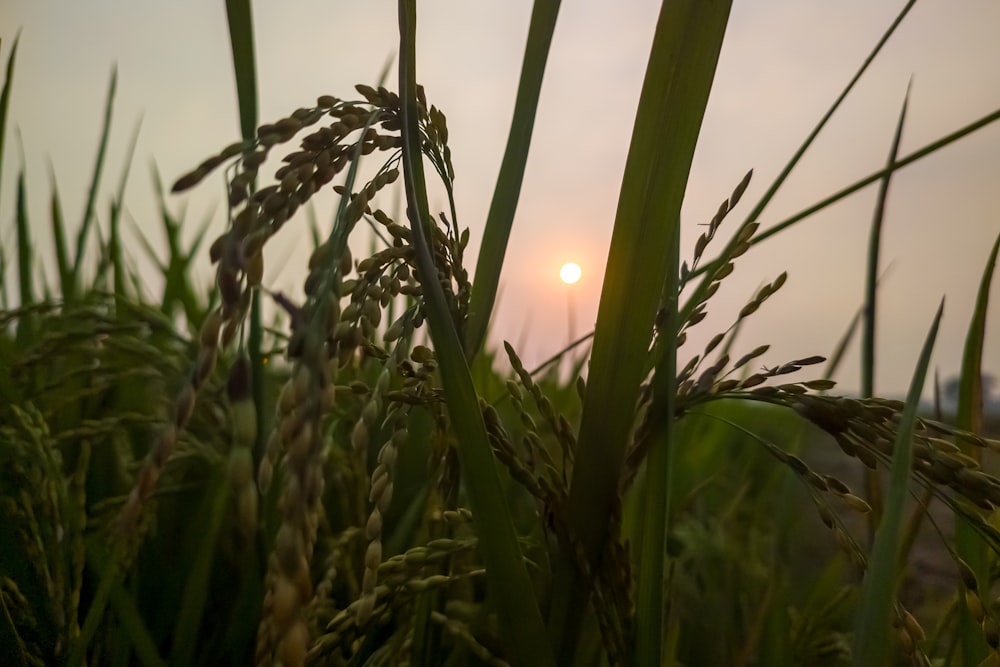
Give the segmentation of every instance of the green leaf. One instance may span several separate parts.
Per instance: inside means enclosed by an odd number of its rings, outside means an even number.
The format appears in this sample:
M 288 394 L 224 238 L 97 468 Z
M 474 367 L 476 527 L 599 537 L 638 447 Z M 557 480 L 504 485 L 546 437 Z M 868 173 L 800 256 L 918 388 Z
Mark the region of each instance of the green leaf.
M 20 300 L 19 307 L 24 308 L 30 307 L 36 303 L 33 286 L 34 263 L 27 207 L 27 199 L 24 170 L 18 174 L 16 197 L 16 219 L 19 295 Z M 27 313 L 17 320 L 16 339 L 18 346 L 25 346 L 34 336 L 37 319 L 33 313 Z
M 18 176 L 17 187 L 17 207 L 16 220 L 18 259 L 18 268 L 20 307 L 24 308 L 35 304 L 33 285 L 33 256 L 27 207 L 27 201 L 25 175 L 22 169 Z
M 86 557 L 88 569 L 92 570 L 97 577 L 99 582 L 91 600 L 78 636 L 70 647 L 69 656 L 66 664 L 70 667 L 80 667 L 86 664 L 87 650 L 103 619 L 110 598 L 115 587 L 119 585 L 121 570 L 119 561 L 116 555 L 108 552 L 99 539 L 95 536 L 87 540 Z
M 545 67 L 561 0 L 536 0 L 534 3 L 511 126 L 505 151 L 487 218 L 473 282 L 465 340 L 466 355 L 471 359 L 483 344 L 496 299 L 500 276 L 522 184 Z
M 5 279 L 7 268 L 7 260 L 2 246 L 0 246 L 0 309 L 4 310 L 8 310 L 11 308 L 8 294 L 7 293 L 7 283 Z
M 119 181 L 118 188 L 113 199 L 109 224 L 109 260 L 113 275 L 114 294 L 120 299 L 126 297 L 126 270 L 121 240 L 120 223 L 121 214 L 124 207 L 124 195 L 135 151 L 142 122 L 141 117 L 137 122 L 128 146 L 125 161 Z
M 232 496 L 226 466 L 222 466 L 210 479 L 205 497 L 205 505 L 200 513 L 199 540 L 193 566 L 187 574 L 181 605 L 174 628 L 171 660 L 173 664 L 192 665 L 199 638 L 199 632 L 206 607 L 211 572 L 215 557 L 219 534 Z
M 241 132 L 243 140 L 251 141 L 255 138 L 258 121 L 258 100 L 252 8 L 249 0 L 226 0 L 227 17 L 239 108 Z M 265 443 L 264 377 L 263 325 L 259 290 L 254 290 L 250 308 L 247 346 L 251 367 L 252 396 L 257 409 L 257 436 L 253 448 L 256 461 L 262 456 Z
M 909 390 L 895 440 L 885 510 L 877 531 L 868 567 L 862 583 L 861 601 L 855 619 L 852 653 L 852 664 L 858 667 L 889 664 L 889 648 L 892 644 L 892 616 L 898 581 L 899 554 L 903 536 L 904 515 L 913 458 L 912 438 L 925 379 L 944 306 L 943 299 L 924 344 Z
M 64 301 L 73 301 L 76 296 L 72 269 L 69 262 L 68 247 L 66 237 L 65 222 L 62 212 L 61 203 L 54 171 L 50 163 L 49 169 L 52 193 L 50 200 L 51 222 L 54 244 L 55 256 L 62 297 Z
M 112 73 L 106 100 L 103 126 L 90 187 L 80 228 L 77 235 L 76 254 L 74 259 L 73 270 L 74 284 L 79 286 L 86 243 L 91 225 L 94 219 L 95 207 L 111 126 L 113 106 L 117 82 L 117 68 L 113 67 Z
M 0 158 L 2 158 L 5 141 L 6 131 L 5 133 L 8 113 L 11 90 L 12 90 L 14 69 L 19 41 L 20 31 L 17 32 L 7 62 L 5 79 L 3 87 L 0 91 Z M 0 159 L 0 185 L 2 182 L 2 159 Z
M 982 360 L 990 288 L 996 263 L 1000 241 L 999 236 L 993 247 L 983 273 L 971 322 L 968 331 L 964 351 L 955 424 L 957 428 L 977 433 L 982 432 L 983 414 Z M 956 524 L 956 550 L 958 555 L 971 569 L 979 582 L 990 582 L 990 560 L 987 548 L 975 527 L 965 520 L 959 520 Z M 959 635 L 961 642 L 962 664 L 967 667 L 977 665 L 989 654 L 989 648 L 984 639 L 982 630 L 965 605 L 959 605 Z M 965 453 L 981 461 L 981 454 L 977 448 L 967 444 L 962 447 Z M 960 599 L 964 599 L 964 590 L 960 590 Z
M 908 84 L 887 162 L 886 173 L 881 180 L 871 227 L 868 251 L 862 326 L 861 353 L 861 397 L 869 398 L 874 395 L 876 319 L 877 309 L 877 289 L 882 229 L 885 217 L 885 209 L 894 166 L 898 155 L 905 120 L 910 89 Z M 882 493 L 880 481 L 877 471 L 867 470 L 864 475 L 867 499 L 873 510 L 868 516 L 869 528 L 871 532 L 882 513 Z
M 111 591 L 110 600 L 111 605 L 115 612 L 115 617 L 135 654 L 139 663 L 147 667 L 166 667 L 167 663 L 159 654 L 156 644 L 132 596 L 118 582 Z
M 189 325 L 197 327 L 204 315 L 205 308 L 192 283 L 192 268 L 195 262 L 197 250 L 211 222 L 210 214 L 203 220 L 190 246 L 185 250 L 181 244 L 181 234 L 184 222 L 185 213 L 183 209 L 176 217 L 171 214 L 166 204 L 163 187 L 155 163 L 151 167 L 151 173 L 162 225 L 169 255 L 165 263 L 159 260 L 156 252 L 142 234 L 141 230 L 136 229 L 144 249 L 152 261 L 156 263 L 164 278 L 164 289 L 160 308 L 165 315 L 173 316 L 178 306 L 182 308 Z
M 868 249 L 862 340 L 862 397 L 873 397 L 874 388 L 876 313 L 877 285 L 879 277 L 879 260 L 881 245 L 881 237 L 885 216 L 885 209 L 894 166 L 897 158 L 905 120 L 910 89 L 909 84 L 904 99 L 886 167 L 886 172 L 881 181 L 871 228 Z
M 677 233 L 681 205 L 730 10 L 730 2 L 663 2 L 637 111 L 623 179 L 593 341 L 593 350 L 567 512 L 569 529 L 582 548 L 582 554 L 594 569 L 609 538 L 608 530 L 641 382 L 645 373 L 655 314 L 665 288 L 676 290 L 676 277 L 667 273 L 677 262 L 667 254 L 678 252 L 671 244 Z M 592 584 L 578 571 L 570 555 L 564 552 L 557 567 L 550 625 L 562 662 L 570 662 Z M 660 659 L 644 653 L 642 659 Z M 654 634 L 663 628 L 650 628 Z
M 512 665 L 555 665 L 533 588 L 517 541 L 517 537 L 486 431 L 475 390 L 460 338 L 439 282 L 424 280 L 425 304 L 450 420 L 455 431 L 462 474 L 480 544 L 480 554 L 486 566 L 488 590 L 497 612 L 501 633 L 509 650 Z M 418 122 L 416 87 L 416 0 L 399 0 L 400 49 L 399 90 L 402 106 L 404 183 L 412 233 L 420 275 L 429 277 L 437 275 L 426 234 L 432 222 L 428 209 Z
M 854 314 L 845 331 L 834 348 L 834 351 L 830 354 L 822 378 L 829 379 L 833 378 L 839 368 L 847 349 L 854 337 L 860 327 L 864 306 L 862 305 Z M 891 262 L 877 280 L 876 286 L 883 281 L 889 272 L 891 266 Z
M 663 330 L 669 333 L 663 337 L 662 356 L 654 372 L 652 405 L 660 416 L 652 426 L 652 445 L 647 459 L 645 483 L 643 487 L 643 522 L 639 574 L 637 582 L 638 596 L 636 615 L 636 635 L 635 664 L 654 666 L 663 663 L 663 638 L 665 634 L 665 584 L 664 577 L 667 534 L 675 453 L 678 445 L 675 435 L 675 421 L 677 386 L 677 337 L 671 333 L 678 329 L 678 285 L 680 229 L 676 224 L 674 235 L 666 254 L 672 260 L 668 267 L 666 292 L 671 297 L 667 299 Z
M 956 427 L 976 433 L 982 432 L 982 408 L 983 398 L 982 375 L 982 362 L 990 288 L 1000 248 L 1000 236 L 992 248 L 983 273 L 972 318 L 967 335 L 963 358 L 956 423 Z
M 258 119 L 258 102 L 252 10 L 250 0 L 226 0 L 227 19 L 237 92 L 242 138 L 251 140 L 255 138 Z

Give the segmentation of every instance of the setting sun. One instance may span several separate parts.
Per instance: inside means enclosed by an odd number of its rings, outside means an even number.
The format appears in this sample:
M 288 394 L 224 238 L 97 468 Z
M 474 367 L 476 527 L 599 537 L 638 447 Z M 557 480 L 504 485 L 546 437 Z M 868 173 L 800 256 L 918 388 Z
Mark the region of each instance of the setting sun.
M 575 263 L 571 262 L 563 265 L 560 270 L 560 279 L 567 284 L 574 284 L 580 280 L 582 273 L 581 267 Z

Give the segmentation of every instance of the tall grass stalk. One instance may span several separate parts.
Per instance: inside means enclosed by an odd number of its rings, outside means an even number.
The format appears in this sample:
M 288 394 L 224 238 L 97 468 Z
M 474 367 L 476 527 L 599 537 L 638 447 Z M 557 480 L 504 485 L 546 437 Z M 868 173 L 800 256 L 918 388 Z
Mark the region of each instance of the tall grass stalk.
M 115 96 L 117 87 L 117 69 L 113 67 L 106 98 L 104 117 L 94 168 L 78 233 L 73 268 L 75 282 L 79 284 L 85 252 L 85 246 L 91 235 L 90 229 L 95 219 L 95 209 L 111 128 Z
M 6 131 L 6 125 L 11 93 L 14 79 L 13 77 L 20 36 L 20 32 L 18 32 L 13 41 L 6 65 L 5 72 L 5 77 L 3 86 L 0 90 L 0 157 L 2 157 L 5 143 Z M 0 182 L 2 182 L 3 170 L 2 160 L 0 160 Z M 0 47 L 4 43 L 0 38 Z
M 886 206 L 892 177 L 900 146 L 909 97 L 910 87 L 908 86 L 891 146 L 886 167 L 886 172 L 880 182 L 873 219 L 871 224 L 867 258 L 861 351 L 861 397 L 869 398 L 874 395 L 876 359 L 875 352 L 877 299 L 877 287 L 880 273 L 879 262 L 881 251 L 881 238 L 886 216 Z
M 654 316 L 662 294 L 671 299 L 678 286 L 667 268 L 678 263 L 676 242 L 680 209 L 730 10 L 729 1 L 663 3 L 661 7 L 639 103 L 623 179 L 601 295 L 566 517 L 569 528 L 579 541 L 586 564 L 596 567 L 606 544 L 628 438 L 632 428 L 632 408 L 636 403 L 645 369 Z M 563 662 L 570 659 L 575 649 L 579 627 L 592 584 L 581 573 L 572 553 L 563 553 L 558 561 L 550 627 Z M 661 630 L 653 626 L 637 656 L 645 664 L 658 664 Z M 665 492 L 654 492 L 650 509 L 655 521 L 666 522 Z M 659 596 L 639 611 L 654 614 L 653 622 L 661 617 Z M 661 590 L 662 576 L 643 585 Z M 663 570 L 651 565 L 642 569 L 654 577 Z
M 880 182 L 869 238 L 865 285 L 861 338 L 861 397 L 870 398 L 874 396 L 876 360 L 877 285 L 878 281 L 882 231 L 885 221 L 887 200 L 895 163 L 899 151 L 909 98 L 910 85 L 908 85 L 890 150 L 885 175 Z M 882 491 L 878 471 L 865 470 L 865 483 L 868 501 L 872 506 L 869 522 L 870 538 L 882 514 Z
M 460 335 L 437 280 L 430 280 L 425 283 L 431 337 L 435 344 L 450 417 L 459 440 L 458 453 L 481 546 L 480 551 L 487 568 L 491 593 L 495 596 L 499 620 L 513 657 L 519 665 L 554 665 L 537 600 L 523 560 L 477 400 L 477 395 L 464 354 Z M 399 86 L 402 104 L 404 177 L 408 215 L 417 253 L 417 264 L 423 276 L 437 276 L 427 237 L 432 224 L 428 209 L 418 122 L 416 80 L 416 0 L 399 0 L 400 42 Z
M 255 47 L 252 12 L 250 0 L 226 0 L 227 21 L 237 93 L 241 134 L 244 141 L 250 142 L 254 139 L 259 121 Z M 265 425 L 264 396 L 264 362 L 261 293 L 257 290 L 253 295 L 250 309 L 247 348 L 251 365 L 252 397 L 257 408 L 257 440 L 254 444 L 255 457 L 258 461 L 263 454 Z
M 978 291 L 973 315 L 969 324 L 963 356 L 955 421 L 957 427 L 975 432 L 981 432 L 983 421 L 983 406 L 982 363 L 986 334 L 986 319 L 991 284 L 1000 246 L 999 236 L 987 260 Z M 995 558 L 979 536 L 975 527 L 961 517 L 956 516 L 955 538 L 957 555 L 970 569 L 976 580 L 984 583 L 992 581 L 992 562 Z M 980 664 L 986 657 L 990 648 L 984 640 L 980 620 L 974 618 L 967 604 L 958 604 L 958 610 L 962 665 L 968 667 Z M 963 581 L 958 591 L 961 600 L 967 600 L 969 595 L 978 595 L 977 590 L 970 591 Z M 965 445 L 963 451 L 978 461 L 982 462 L 982 453 L 976 448 Z
M 523 62 L 508 139 L 489 210 L 478 257 L 470 304 L 466 336 L 464 342 L 467 356 L 474 356 L 483 344 L 496 300 L 500 275 L 521 189 L 542 82 L 560 5 L 560 0 L 534 0 Z
M 932 323 L 921 352 L 908 393 L 894 445 L 885 510 L 876 534 L 869 566 L 864 576 L 858 612 L 855 618 L 852 663 L 855 667 L 890 664 L 891 633 L 898 581 L 900 548 L 903 532 L 905 504 L 911 478 L 913 434 L 926 376 L 944 305 L 943 300 Z

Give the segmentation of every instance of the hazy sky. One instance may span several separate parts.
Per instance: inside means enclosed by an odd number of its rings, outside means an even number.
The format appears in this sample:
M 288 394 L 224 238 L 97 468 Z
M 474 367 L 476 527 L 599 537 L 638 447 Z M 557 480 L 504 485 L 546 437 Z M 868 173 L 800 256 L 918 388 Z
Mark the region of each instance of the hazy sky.
M 5 0 L 0 5 L 0 57 L 5 63 L 16 28 L 22 27 L 0 194 L 0 240 L 9 256 L 13 237 L 13 185 L 17 171 L 25 166 L 38 247 L 48 253 L 48 161 L 53 165 L 67 219 L 80 220 L 93 163 L 110 71 L 118 65 L 118 95 L 99 214 L 106 225 L 109 196 L 119 177 L 129 137 L 141 115 L 142 127 L 125 205 L 137 228 L 160 241 L 148 168 L 153 159 L 168 182 L 239 136 L 223 2 L 181 1 L 146 3 L 104 0 L 81 2 Z M 595 317 L 601 276 L 634 114 L 659 2 L 565 1 L 557 26 L 493 334 L 520 343 L 526 360 L 539 361 L 559 348 L 567 337 L 566 288 L 558 280 L 558 266 L 571 259 L 583 265 L 584 279 L 573 287 L 578 333 L 589 329 Z M 700 229 L 748 168 L 755 169 L 754 182 L 729 224 L 738 224 L 843 87 L 904 2 L 885 0 L 736 0 L 683 209 L 686 257 Z M 1000 129 L 997 123 L 898 174 L 890 196 L 881 263 L 893 266 L 881 289 L 877 392 L 904 392 L 938 300 L 948 297 L 934 362 L 944 378 L 957 372 L 972 305 L 989 248 L 1000 231 Z M 990 0 L 921 0 L 761 219 L 763 229 L 883 166 L 909 77 L 914 80 L 902 150 L 903 155 L 999 107 L 1000 5 Z M 422 1 L 420 5 L 418 73 L 430 100 L 448 115 L 460 220 L 477 246 L 509 125 L 531 2 Z M 832 351 L 862 299 L 866 246 L 876 189 L 872 187 L 752 250 L 710 306 L 710 316 L 682 350 L 682 362 L 725 327 L 757 286 L 787 269 L 789 282 L 746 326 L 740 336 L 746 349 L 770 342 L 766 364 Z M 262 121 L 275 120 L 327 93 L 350 98 L 354 82 L 372 83 L 396 47 L 395 2 L 262 2 L 254 4 Z M 267 257 L 266 285 L 298 295 L 307 238 L 304 219 L 285 227 Z M 221 180 L 170 201 L 194 223 L 215 210 L 212 238 L 222 229 Z M 1000 374 L 1000 295 L 994 295 L 986 353 L 986 370 Z M 858 388 L 857 345 L 839 377 L 846 390 Z M 22 136 L 27 165 L 22 164 L 15 132 Z

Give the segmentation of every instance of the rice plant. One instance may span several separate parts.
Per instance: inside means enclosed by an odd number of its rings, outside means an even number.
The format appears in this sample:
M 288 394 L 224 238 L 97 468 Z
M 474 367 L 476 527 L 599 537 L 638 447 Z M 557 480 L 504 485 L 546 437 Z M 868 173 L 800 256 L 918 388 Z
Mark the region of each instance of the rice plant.
M 171 191 L 181 193 L 222 171 L 228 190 L 226 230 L 207 249 L 216 271 L 210 298 L 186 279 L 194 249 L 179 248 L 176 219 L 161 205 L 169 253 L 163 299 L 146 304 L 111 217 L 93 285 L 82 284 L 88 212 L 72 263 L 56 233 L 61 292 L 36 300 L 27 215 L 18 205 L 19 303 L 1 312 L 0 517 L 6 535 L 0 560 L 0 643 L 6 664 L 609 664 L 975 664 L 1000 657 L 997 609 L 989 597 L 1000 536 L 990 519 L 1000 500 L 1000 485 L 983 455 L 1000 447 L 981 426 L 981 362 L 989 289 L 1000 239 L 988 259 L 968 340 L 957 424 L 917 412 L 942 310 L 933 317 L 906 401 L 834 395 L 820 355 L 774 361 L 767 344 L 744 351 L 737 332 L 787 282 L 785 272 L 770 277 L 703 349 L 691 351 L 688 336 L 703 320 L 713 296 L 753 246 L 806 216 L 761 231 L 758 216 L 871 60 L 859 72 L 759 203 L 727 232 L 753 175 L 747 173 L 709 218 L 690 258 L 681 258 L 679 211 L 729 15 L 729 2 L 663 3 L 632 134 L 591 351 L 566 381 L 552 368 L 528 369 L 509 342 L 501 352 L 484 346 L 521 182 L 558 2 L 536 2 L 511 134 L 478 259 L 466 256 L 470 234 L 456 209 L 447 117 L 418 82 L 415 1 L 399 1 L 399 78 L 326 94 L 270 123 L 257 122 L 250 3 L 227 3 L 244 135 L 176 179 Z M 339 195 L 334 221 L 312 246 L 301 297 L 272 291 L 264 282 L 264 250 L 275 236 L 297 226 L 315 194 L 330 187 Z M 947 548 L 954 564 L 955 596 L 937 607 L 906 598 L 907 559 L 922 523 L 937 524 L 930 503 L 947 509 L 961 532 Z M 904 114 L 886 168 L 812 209 L 878 180 L 886 193 L 894 171 L 1000 117 L 1000 111 L 902 159 L 896 155 Z M 792 540 L 790 502 L 815 509 L 807 540 L 826 539 L 831 548 L 819 568 L 801 572 L 803 545 Z M 871 370 L 881 207 L 875 217 L 865 308 L 866 367 Z M 866 489 L 811 460 L 817 446 L 865 473 Z M 355 257 L 347 241 L 370 230 L 378 241 L 367 256 Z M 428 180 L 441 185 L 449 210 L 430 212 Z M 282 314 L 274 331 L 261 323 L 262 302 Z M 11 55 L 0 105 L 1 131 L 15 60 Z M 397 213 L 388 203 L 391 188 L 402 188 L 407 206 Z M 872 59 L 911 6 L 911 1 L 872 52 Z

